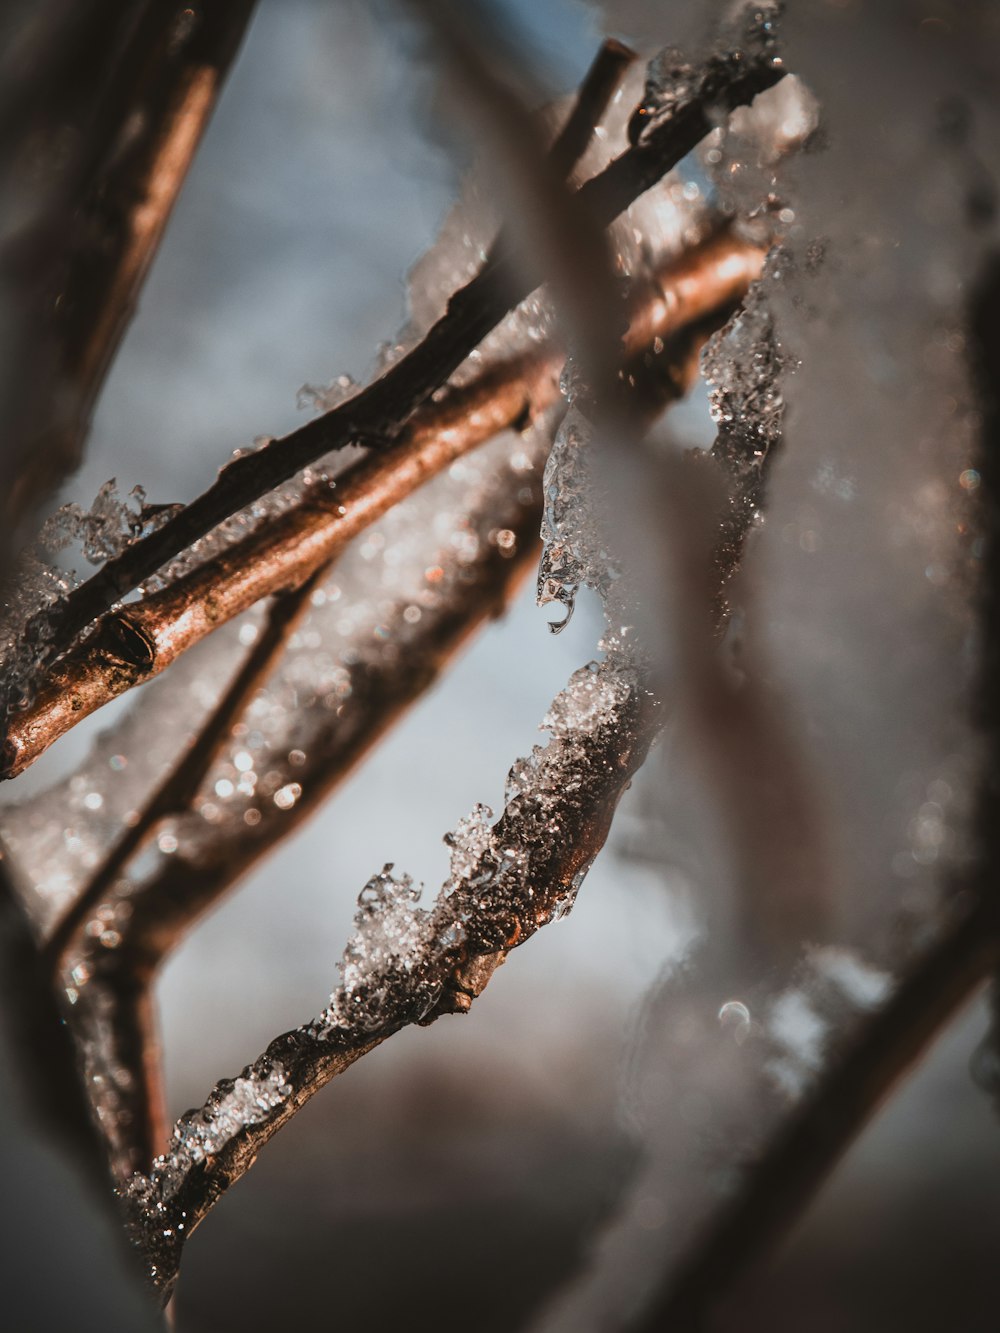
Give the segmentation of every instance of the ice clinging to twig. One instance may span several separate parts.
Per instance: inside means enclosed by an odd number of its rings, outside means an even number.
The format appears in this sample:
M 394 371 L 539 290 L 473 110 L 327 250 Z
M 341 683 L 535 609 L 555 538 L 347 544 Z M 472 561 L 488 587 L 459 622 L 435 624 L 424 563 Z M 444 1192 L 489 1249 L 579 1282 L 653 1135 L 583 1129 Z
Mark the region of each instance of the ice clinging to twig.
M 617 801 L 646 753 L 652 702 L 638 674 L 623 667 L 592 664 L 575 673 L 545 719 L 552 738 L 511 769 L 504 813 L 490 826 L 488 808 L 479 805 L 446 841 L 452 849 L 450 872 L 432 907 L 424 909 L 410 880 L 386 868 L 362 890 L 353 936 L 341 961 L 341 983 L 319 1018 L 279 1038 L 237 1079 L 222 1081 L 200 1110 L 189 1112 L 175 1125 L 168 1152 L 154 1162 L 149 1175 L 137 1173 L 122 1190 L 132 1233 L 146 1257 L 152 1282 L 165 1293 L 171 1290 L 183 1241 L 231 1183 L 250 1167 L 259 1147 L 323 1084 L 402 1026 L 467 1010 L 511 949 L 571 906 L 580 882 L 606 836 Z

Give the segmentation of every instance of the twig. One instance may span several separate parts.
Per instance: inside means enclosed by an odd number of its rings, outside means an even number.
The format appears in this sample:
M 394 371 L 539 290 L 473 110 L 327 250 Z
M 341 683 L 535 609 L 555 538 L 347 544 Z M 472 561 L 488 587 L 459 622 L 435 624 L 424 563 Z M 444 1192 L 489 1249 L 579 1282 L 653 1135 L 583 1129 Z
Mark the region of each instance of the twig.
M 294 432 L 226 465 L 210 488 L 160 528 L 129 547 L 68 596 L 51 623 L 52 635 L 42 668 L 67 649 L 86 628 L 161 567 L 231 516 L 326 454 L 357 442 L 381 449 L 393 445 L 412 413 L 443 385 L 492 328 L 540 282 L 537 275 L 514 274 L 506 262 L 491 263 L 452 297 L 445 313 L 411 351 L 353 398 Z M 587 211 L 594 224 L 603 227 L 664 176 L 715 127 L 714 118 L 748 103 L 782 78 L 786 70 L 771 57 L 757 59 L 718 59 L 710 61 L 695 96 L 576 192 L 578 207 Z
M 378 936 L 381 910 L 387 912 L 387 940 L 396 926 L 416 938 L 415 951 L 404 959 L 389 944 L 372 946 L 369 969 L 352 976 L 358 943 L 346 957 L 344 983 L 320 1018 L 275 1040 L 239 1080 L 220 1083 L 203 1108 L 179 1121 L 168 1152 L 154 1163 L 150 1175 L 134 1179 L 124 1194 L 132 1236 L 147 1256 L 151 1279 L 165 1297 L 171 1291 L 183 1242 L 223 1194 L 249 1168 L 263 1144 L 322 1086 L 395 1032 L 412 1023 L 428 1024 L 445 1013 L 465 1013 L 511 950 L 554 917 L 572 895 L 607 835 L 618 799 L 646 755 L 655 705 L 636 674 L 606 669 L 578 673 L 566 696 L 583 695 L 593 710 L 577 732 L 559 733 L 535 760 L 536 786 L 514 799 L 471 857 L 463 858 L 432 911 L 408 908 L 408 892 L 358 915 Z M 573 783 L 555 781 L 563 763 L 572 763 Z
M 0 123 L 18 128 L 0 139 L 0 153 L 21 206 L 16 228 L 0 256 L 7 297 L 18 321 L 17 368 L 8 364 L 5 456 L 17 473 L 3 489 L 3 525 L 7 539 L 35 502 L 78 463 L 94 402 L 134 309 L 137 296 L 227 71 L 249 22 L 254 0 L 232 0 L 196 9 L 174 2 L 126 6 L 104 3 L 49 7 L 25 48 L 11 53 L 0 93 Z M 25 154 L 48 155 L 44 171 L 25 171 Z
M 279 595 L 271 607 L 264 628 L 234 678 L 183 757 L 147 802 L 136 821 L 130 825 L 46 941 L 44 953 L 53 971 L 57 969 L 64 953 L 130 860 L 138 852 L 161 820 L 188 809 L 210 768 L 250 698 L 282 652 L 288 636 L 308 606 L 309 598 L 328 567 L 322 566 L 312 572 L 296 590 Z
M 454 389 L 439 403 L 429 404 L 415 415 L 396 448 L 388 453 L 372 453 L 342 473 L 333 489 L 316 486 L 305 500 L 159 592 L 113 616 L 56 666 L 31 707 L 9 718 L 4 750 L 8 778 L 22 771 L 72 726 L 118 695 L 158 674 L 193 644 L 264 597 L 293 585 L 333 558 L 365 527 L 464 453 L 501 431 L 541 412 L 557 398 L 562 352 L 547 346 L 534 353 L 489 369 L 470 385 Z M 759 272 L 764 257 L 761 248 L 724 232 L 670 263 L 638 286 L 624 343 L 626 356 L 635 356 L 657 337 L 665 338 L 739 299 Z
M 602 43 L 576 94 L 573 105 L 548 154 L 550 170 L 555 179 L 568 180 L 589 146 L 594 132 L 619 86 L 627 69 L 637 58 L 635 51 L 615 39 L 609 38 Z

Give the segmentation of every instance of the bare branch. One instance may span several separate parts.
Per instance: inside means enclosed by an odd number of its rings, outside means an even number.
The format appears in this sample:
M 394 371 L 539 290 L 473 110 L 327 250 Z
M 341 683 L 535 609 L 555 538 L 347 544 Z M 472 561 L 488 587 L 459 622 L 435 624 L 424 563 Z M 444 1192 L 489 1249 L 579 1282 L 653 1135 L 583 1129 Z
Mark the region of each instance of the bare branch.
M 215 708 L 176 767 L 171 770 L 143 808 L 135 822 L 130 825 L 45 943 L 45 954 L 54 972 L 75 934 L 86 924 L 89 915 L 99 906 L 131 858 L 140 850 L 159 822 L 170 815 L 184 812 L 190 805 L 223 744 L 261 681 L 265 679 L 283 650 L 288 637 L 306 609 L 310 596 L 329 566 L 319 566 L 296 590 L 278 595 L 270 610 L 266 625 Z
M 590 144 L 594 130 L 599 124 L 630 64 L 637 58 L 635 51 L 611 37 L 602 43 L 576 94 L 573 105 L 548 154 L 550 170 L 557 179 L 568 180 Z

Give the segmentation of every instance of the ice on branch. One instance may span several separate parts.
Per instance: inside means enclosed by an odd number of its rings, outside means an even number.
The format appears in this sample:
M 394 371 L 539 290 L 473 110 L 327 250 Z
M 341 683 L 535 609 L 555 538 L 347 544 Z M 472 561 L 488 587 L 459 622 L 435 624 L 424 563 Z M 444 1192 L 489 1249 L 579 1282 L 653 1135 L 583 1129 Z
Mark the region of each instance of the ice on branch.
M 551 865 L 572 848 L 577 816 L 589 798 L 587 772 L 595 739 L 607 743 L 617 726 L 630 718 L 641 690 L 637 674 L 606 664 L 592 664 L 577 671 L 552 705 L 542 725 L 553 738 L 513 765 L 507 779 L 505 812 L 492 827 L 490 807 L 479 804 L 444 840 L 451 850 L 450 873 L 431 909 L 420 906 L 421 893 L 408 876 L 393 877 L 391 864 L 371 879 L 359 895 L 356 928 L 340 965 L 342 980 L 320 1022 L 329 1027 L 367 1032 L 401 1021 L 421 1021 L 440 999 L 456 959 L 507 948 L 571 906 L 583 875 L 575 873 L 564 879 L 552 878 Z
M 74 502 L 62 506 L 46 520 L 34 542 L 21 554 L 14 576 L 7 581 L 4 591 L 6 598 L 0 610 L 0 672 L 4 681 L 4 705 L 13 711 L 28 706 L 37 687 L 37 663 L 41 650 L 51 640 L 55 607 L 80 582 L 74 564 L 79 558 L 95 566 L 119 554 L 134 541 L 158 528 L 175 510 L 175 506 L 148 505 L 144 488 L 136 485 L 125 499 L 120 498 L 114 477 L 101 486 L 89 510 Z
M 643 756 L 648 735 L 644 722 L 650 703 L 637 672 L 605 663 L 579 669 L 553 704 L 544 724 L 552 737 L 510 770 L 504 814 L 491 826 L 489 808 L 479 805 L 445 840 L 451 850 L 450 873 L 430 909 L 420 906 L 420 891 L 388 865 L 360 893 L 354 934 L 340 963 L 341 983 L 318 1018 L 279 1039 L 237 1079 L 220 1082 L 201 1109 L 188 1112 L 175 1126 L 168 1151 L 154 1162 L 148 1175 L 136 1173 L 122 1190 L 132 1232 L 146 1255 L 154 1283 L 169 1288 L 183 1241 L 233 1179 L 249 1167 L 260 1144 L 324 1083 L 373 1046 L 403 1026 L 466 1010 L 510 949 L 570 908 L 584 874 L 605 839 L 616 803 Z
M 723 36 L 726 46 L 702 62 L 694 62 L 676 48 L 667 47 L 650 62 L 643 99 L 632 116 L 628 128 L 630 143 L 640 144 L 649 134 L 693 105 L 711 105 L 720 90 L 728 86 L 745 68 L 769 64 L 780 66 L 782 62 L 778 47 L 778 20 L 782 6 L 776 2 L 745 7 L 736 21 Z
M 564 618 L 549 625 L 557 633 L 569 623 L 580 587 L 589 586 L 606 598 L 618 571 L 604 544 L 602 525 L 594 522 L 592 491 L 594 483 L 590 459 L 593 428 L 581 409 L 571 405 L 557 434 L 545 468 L 544 481 L 545 506 L 541 532 L 544 545 L 538 575 L 537 602 L 541 606 L 557 602 L 564 610 Z
M 740 541 L 757 516 L 766 467 L 781 441 L 784 417 L 784 398 L 781 386 L 782 377 L 790 367 L 777 333 L 771 305 L 775 291 L 788 277 L 790 262 L 781 248 L 771 251 L 761 279 L 751 287 L 740 309 L 707 344 L 702 355 L 702 372 L 709 387 L 710 412 L 718 430 L 713 452 L 733 482 L 725 536 L 728 541 Z

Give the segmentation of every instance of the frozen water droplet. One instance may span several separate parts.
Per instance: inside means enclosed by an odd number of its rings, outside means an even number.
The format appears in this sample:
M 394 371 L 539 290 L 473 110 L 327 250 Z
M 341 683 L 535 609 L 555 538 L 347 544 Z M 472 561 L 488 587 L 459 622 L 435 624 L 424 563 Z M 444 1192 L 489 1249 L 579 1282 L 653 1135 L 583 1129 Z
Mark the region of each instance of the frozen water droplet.
M 751 1015 L 747 1006 L 740 1001 L 732 1000 L 724 1003 L 719 1010 L 718 1017 L 721 1028 L 730 1034 L 738 1045 L 742 1045 L 750 1034 L 751 1028 Z

